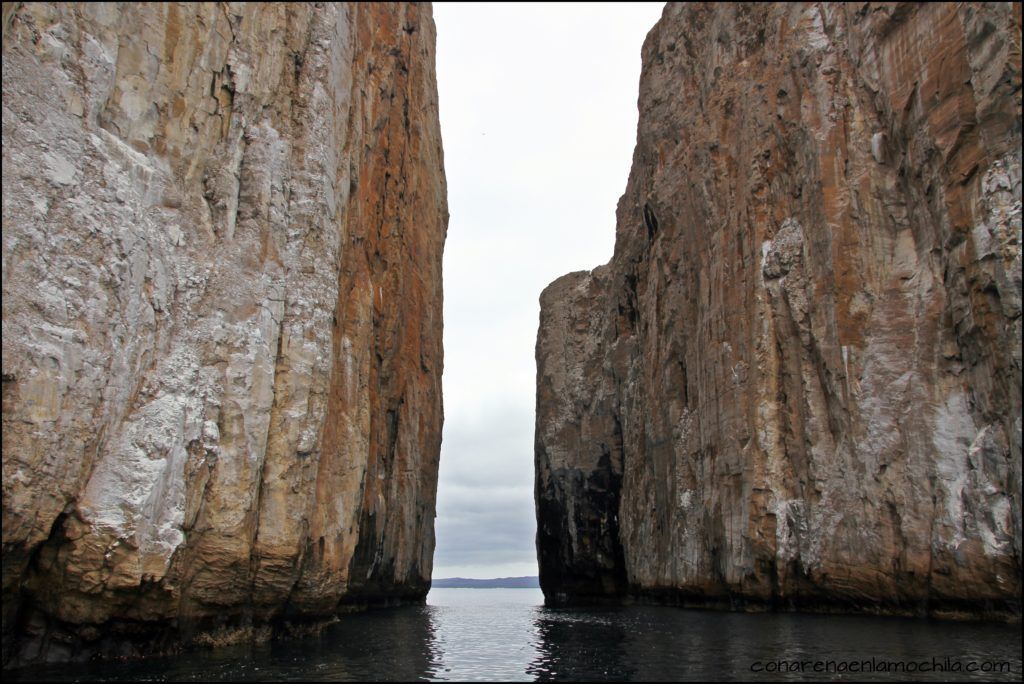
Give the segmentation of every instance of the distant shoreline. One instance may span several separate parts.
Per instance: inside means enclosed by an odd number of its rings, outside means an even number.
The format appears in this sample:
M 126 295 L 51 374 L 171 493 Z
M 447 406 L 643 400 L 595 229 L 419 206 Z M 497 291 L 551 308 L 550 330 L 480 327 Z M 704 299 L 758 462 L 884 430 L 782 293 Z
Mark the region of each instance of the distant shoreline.
M 438 586 L 432 585 L 430 589 L 449 589 L 460 588 L 483 589 L 495 589 L 499 588 L 506 589 L 539 589 L 539 587 L 521 586 L 488 586 L 444 585 L 445 586 L 437 585 Z
M 437 579 L 432 581 L 431 588 L 524 588 L 539 589 L 539 578 L 535 576 L 526 576 L 522 577 L 512 577 L 488 579 L 464 578 L 458 577 Z

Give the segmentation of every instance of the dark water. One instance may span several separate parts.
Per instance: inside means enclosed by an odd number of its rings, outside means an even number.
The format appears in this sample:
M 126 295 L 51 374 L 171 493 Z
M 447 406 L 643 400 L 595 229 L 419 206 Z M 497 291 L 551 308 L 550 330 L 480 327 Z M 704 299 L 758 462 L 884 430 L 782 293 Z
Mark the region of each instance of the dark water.
M 223 681 L 478 680 L 776 680 L 1021 680 L 1021 631 L 1020 626 L 847 616 L 724 613 L 660 607 L 632 607 L 568 610 L 543 608 L 539 589 L 434 589 L 426 606 L 382 610 L 348 616 L 318 637 L 126 663 L 101 663 L 17 670 L 4 675 L 5 680 L 216 680 Z M 986 667 L 993 662 L 1010 662 L 1012 672 L 892 672 L 892 667 L 919 667 L 922 662 L 930 669 L 937 665 Z M 805 673 L 765 673 L 780 661 L 804 662 Z M 837 673 L 839 667 L 866 667 L 873 661 L 891 669 L 886 673 Z M 815 660 L 832 671 L 814 671 Z

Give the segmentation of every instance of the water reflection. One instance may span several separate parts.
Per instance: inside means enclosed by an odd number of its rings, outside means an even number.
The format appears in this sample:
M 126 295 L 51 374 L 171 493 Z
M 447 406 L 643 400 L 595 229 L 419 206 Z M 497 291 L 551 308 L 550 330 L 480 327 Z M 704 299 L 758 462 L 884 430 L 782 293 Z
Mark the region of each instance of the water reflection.
M 4 673 L 4 681 L 348 681 L 380 680 L 403 681 L 432 680 L 442 668 L 442 651 L 437 637 L 438 627 L 432 620 L 432 607 L 421 606 L 348 615 L 316 636 L 196 652 L 185 655 L 124 662 L 93 662 L 81 664 L 24 668 Z
M 183 656 L 122 663 L 96 663 L 5 671 L 4 681 L 50 680 L 129 681 L 356 681 L 501 681 L 586 681 L 810 680 L 831 679 L 886 680 L 913 678 L 920 681 L 987 679 L 1020 681 L 1021 663 L 1020 627 L 1000 624 L 938 622 L 849 616 L 742 614 L 639 606 L 577 610 L 543 608 L 540 591 L 526 590 L 433 590 L 428 605 L 348 615 L 316 637 L 193 653 Z M 941 663 L 946 656 L 963 661 L 1011 661 L 1014 671 L 999 675 L 938 672 L 907 674 L 837 674 L 753 671 L 751 666 L 773 662 L 876 659 L 902 661 L 938 658 Z
M 534 621 L 537 655 L 525 670 L 538 681 L 597 680 L 632 681 L 637 673 L 628 652 L 629 639 L 623 622 L 617 619 L 622 613 L 613 609 L 580 614 L 568 609 L 540 609 Z
M 823 678 L 883 681 L 911 677 L 923 681 L 974 680 L 1021 680 L 1020 627 L 1001 624 L 945 622 L 872 617 L 795 614 L 745 614 L 632 605 L 616 609 L 540 610 L 535 618 L 538 657 L 526 670 L 539 681 L 587 680 L 592 681 L 738 681 L 756 679 L 771 681 L 819 680 Z M 953 661 L 983 663 L 1008 660 L 1012 669 L 1004 674 L 926 671 L 911 673 L 814 671 L 814 662 L 826 664 L 875 662 L 945 664 L 947 656 Z
M 534 678 L 526 671 L 537 656 L 537 636 L 533 624 L 534 616 L 541 610 L 536 599 L 540 593 L 527 590 L 476 589 L 433 590 L 428 600 L 434 605 L 428 606 L 430 620 L 440 652 L 439 668 L 430 673 L 433 679 L 445 681 L 530 681 Z

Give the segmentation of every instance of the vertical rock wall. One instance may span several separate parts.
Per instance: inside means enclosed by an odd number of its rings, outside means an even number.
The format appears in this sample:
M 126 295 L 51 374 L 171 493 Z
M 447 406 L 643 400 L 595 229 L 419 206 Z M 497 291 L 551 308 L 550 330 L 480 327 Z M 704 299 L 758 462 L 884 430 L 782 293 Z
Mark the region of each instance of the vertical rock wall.
M 434 65 L 435 33 L 429 5 L 401 3 L 4 3 L 3 15 L 3 624 L 5 662 L 65 658 L 118 649 L 152 650 L 185 641 L 250 637 L 275 620 L 327 618 L 347 604 L 424 598 L 429 586 L 434 541 L 433 518 L 442 418 L 441 267 L 447 212 Z
M 1021 575 L 1021 13 L 1015 3 L 670 4 L 644 43 L 637 142 L 629 184 L 618 206 L 616 249 L 609 265 L 556 280 L 541 297 L 536 434 L 538 541 L 542 587 L 551 602 L 629 593 L 683 603 L 949 615 L 1020 615 Z

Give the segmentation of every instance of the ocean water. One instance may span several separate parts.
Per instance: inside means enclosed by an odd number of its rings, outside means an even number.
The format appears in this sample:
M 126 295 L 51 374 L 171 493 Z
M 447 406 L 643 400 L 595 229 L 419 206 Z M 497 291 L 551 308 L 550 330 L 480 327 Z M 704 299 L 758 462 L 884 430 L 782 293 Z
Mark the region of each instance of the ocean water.
M 647 606 L 608 607 L 584 609 L 544 609 L 542 593 L 535 589 L 434 589 L 426 606 L 385 609 L 347 616 L 318 636 L 124 663 L 95 663 L 29 668 L 4 673 L 4 680 L 109 681 L 141 680 L 288 681 L 419 680 L 438 681 L 652 681 L 741 680 L 934 681 L 1021 680 L 1021 629 L 1019 625 L 805 614 L 746 614 Z M 1008 663 L 1010 671 L 991 671 Z

